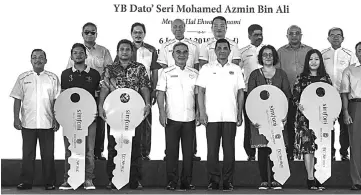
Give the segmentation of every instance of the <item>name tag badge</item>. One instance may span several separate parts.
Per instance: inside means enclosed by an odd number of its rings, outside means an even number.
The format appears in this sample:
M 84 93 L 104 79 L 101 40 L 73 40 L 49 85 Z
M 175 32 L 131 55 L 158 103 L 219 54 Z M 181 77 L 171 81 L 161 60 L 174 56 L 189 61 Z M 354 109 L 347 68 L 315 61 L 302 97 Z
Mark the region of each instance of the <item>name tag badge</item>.
M 189 76 L 192 80 L 193 78 L 194 80 L 195 76 L 194 74 L 190 74 Z
M 234 75 L 234 72 L 233 71 L 229 71 L 230 76 L 231 75 Z
M 171 75 L 171 78 L 177 78 L 179 76 L 177 75 Z

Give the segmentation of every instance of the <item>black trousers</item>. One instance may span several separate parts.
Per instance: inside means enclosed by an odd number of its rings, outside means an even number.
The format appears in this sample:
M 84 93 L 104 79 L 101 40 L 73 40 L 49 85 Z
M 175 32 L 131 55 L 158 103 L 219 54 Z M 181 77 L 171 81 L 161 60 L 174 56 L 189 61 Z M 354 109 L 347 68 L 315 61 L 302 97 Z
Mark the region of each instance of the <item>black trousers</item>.
M 254 157 L 256 152 L 255 148 L 251 148 L 251 132 L 250 125 L 251 127 L 251 122 L 246 112 L 246 108 L 244 105 L 243 109 L 244 121 L 244 140 L 243 144 L 245 151 L 248 157 L 249 156 L 250 156 Z M 244 92 L 244 97 L 245 101 L 246 101 L 248 94 L 247 92 Z
M 134 183 L 140 181 L 142 178 L 141 172 L 142 164 L 141 147 L 140 149 L 141 141 L 141 137 L 140 139 L 142 129 L 141 129 L 139 125 L 135 130 L 135 135 L 132 140 L 131 164 L 130 169 L 130 176 L 129 183 Z M 113 177 L 113 173 L 112 173 L 115 168 L 115 165 L 113 161 L 115 156 L 117 155 L 117 151 L 115 150 L 115 146 L 116 144 L 115 139 L 113 136 L 109 134 L 110 132 L 110 126 L 107 126 L 108 140 L 108 152 L 107 169 L 107 173 L 109 180 L 110 181 L 111 181 Z
M 96 136 L 95 140 L 94 155 L 97 156 L 101 156 L 101 154 L 104 150 L 104 146 L 105 132 L 105 122 L 100 116 L 96 117 Z
M 167 124 L 165 128 L 166 146 L 166 163 L 167 177 L 168 183 L 171 181 L 178 183 L 179 174 L 178 173 L 179 148 L 179 143 L 181 140 L 183 158 L 181 178 L 181 182 L 185 184 L 190 184 L 192 180 L 193 160 L 193 145 L 195 134 L 195 121 L 186 122 L 182 122 L 176 121 L 169 119 L 167 119 Z
M 196 135 L 196 131 L 194 132 L 193 147 L 193 154 L 194 156 L 197 152 L 197 142 Z M 166 149 L 165 149 L 164 153 L 167 154 Z
M 149 156 L 150 152 L 151 146 L 152 121 L 152 112 L 150 112 L 148 116 L 147 116 L 145 120 L 144 119 L 140 125 L 141 131 L 141 153 L 143 157 Z
M 54 133 L 53 129 L 27 129 L 23 128 L 22 132 L 23 144 L 22 169 L 21 168 L 20 182 L 28 184 L 33 184 L 35 166 L 36 150 L 37 140 L 39 139 L 41 157 L 42 161 L 42 172 L 43 176 L 44 184 L 53 185 L 55 184 L 56 174 L 55 170 L 54 151 Z
M 283 133 L 285 133 L 287 137 L 285 139 L 286 148 L 287 156 L 289 157 L 293 157 L 294 152 L 295 134 L 295 124 L 294 126 L 296 116 L 297 106 L 294 105 L 292 101 L 289 101 L 287 118 L 287 122 L 285 128 L 287 131 Z
M 233 176 L 235 168 L 235 146 L 236 126 L 236 122 L 209 122 L 206 127 L 207 146 L 208 150 L 207 151 L 207 163 L 208 175 L 209 183 L 220 183 L 221 173 L 219 165 L 219 150 L 221 138 L 222 138 L 223 156 L 224 154 L 223 161 L 223 166 L 222 170 L 223 182 L 233 182 Z
M 274 181 L 274 172 L 272 171 L 273 163 L 274 162 L 270 161 L 268 156 L 270 155 L 271 151 L 272 150 L 268 147 L 264 147 L 262 148 L 258 148 L 258 161 L 259 169 L 261 180 L 261 182 L 268 182 L 268 163 L 270 163 L 271 178 L 271 181 Z
M 343 157 L 344 156 L 348 155 L 348 149 L 350 145 L 349 141 L 349 137 L 347 125 L 344 123 L 343 118 L 343 110 L 341 110 L 338 120 L 340 128 L 339 142 L 340 144 L 340 153 Z M 334 147 L 335 138 L 334 137 L 334 130 L 333 133 L 333 137 L 331 141 L 332 141 L 331 146 L 332 144 L 332 154 L 334 157 L 336 151 Z

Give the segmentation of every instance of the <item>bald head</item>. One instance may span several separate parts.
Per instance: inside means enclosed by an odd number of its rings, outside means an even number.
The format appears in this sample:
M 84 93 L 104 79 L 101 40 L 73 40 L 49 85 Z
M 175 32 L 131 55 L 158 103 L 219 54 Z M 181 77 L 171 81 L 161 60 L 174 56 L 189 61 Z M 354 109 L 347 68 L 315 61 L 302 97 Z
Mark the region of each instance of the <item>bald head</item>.
M 185 24 L 183 20 L 179 19 L 175 19 L 171 24 L 171 28 L 172 32 L 177 40 L 180 40 L 184 38 L 185 26 Z

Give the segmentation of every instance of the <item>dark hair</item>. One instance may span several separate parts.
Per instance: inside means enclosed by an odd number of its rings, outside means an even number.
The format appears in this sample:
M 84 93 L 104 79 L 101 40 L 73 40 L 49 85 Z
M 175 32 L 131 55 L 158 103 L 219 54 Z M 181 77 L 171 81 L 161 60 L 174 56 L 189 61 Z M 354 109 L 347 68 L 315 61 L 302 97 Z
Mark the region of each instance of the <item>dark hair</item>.
M 138 22 L 134 23 L 131 27 L 131 33 L 132 33 L 134 28 L 137 26 L 143 27 L 142 28 L 144 32 L 145 35 L 146 33 L 146 29 L 144 24 Z
M 217 48 L 217 45 L 220 43 L 227 43 L 227 44 L 230 50 L 231 48 L 230 47 L 230 43 L 225 39 L 218 39 L 215 45 L 215 48 Z
M 80 43 L 76 43 L 72 46 L 71 51 L 72 54 L 73 49 L 77 47 L 79 47 L 83 48 L 83 49 L 86 54 L 86 46 L 85 48 L 84 44 Z
M 325 66 L 324 64 L 322 55 L 320 51 L 316 49 L 311 49 L 306 53 L 305 60 L 304 68 L 302 74 L 301 72 L 301 76 L 306 76 L 310 74 L 310 67 L 309 63 L 311 55 L 315 53 L 317 54 L 320 60 L 320 64 L 318 69 L 317 70 L 317 75 L 320 76 L 326 76 L 327 73 L 326 72 Z
M 361 42 L 358 42 L 355 47 L 355 50 L 357 50 L 357 48 L 361 43 Z
M 256 24 L 253 24 L 249 26 L 248 30 L 248 34 L 251 35 L 252 35 L 252 33 L 256 30 L 261 30 L 262 32 L 262 27 L 260 25 Z
M 82 30 L 83 32 L 85 28 L 85 27 L 90 26 L 94 26 L 97 32 L 97 26 L 93 23 L 89 22 L 85 24 L 84 23 Z
M 263 62 L 263 57 L 262 55 L 264 50 L 266 49 L 270 49 L 272 51 L 273 61 L 273 65 L 276 65 L 278 62 L 279 61 L 279 57 L 277 52 L 275 48 L 271 45 L 266 45 L 264 46 L 260 49 L 260 50 L 258 54 L 258 62 L 260 65 L 264 65 Z
M 182 42 L 180 42 L 176 43 L 173 47 L 173 53 L 175 49 L 177 46 L 184 46 L 188 49 L 186 50 L 189 50 L 188 45 Z
M 134 51 L 134 49 L 131 41 L 127 39 L 123 39 L 119 41 L 117 45 L 117 53 L 119 50 L 119 48 L 121 44 L 129 44 L 130 46 L 132 51 Z
M 225 22 L 227 26 L 227 22 L 226 19 L 222 16 L 219 16 L 215 17 L 212 21 L 212 28 L 213 26 L 214 21 L 218 19 L 224 21 L 225 21 Z
M 331 28 L 328 32 L 328 36 L 330 36 L 331 31 L 338 30 L 342 31 L 341 32 L 341 36 L 343 37 L 343 30 L 340 28 L 338 27 L 335 27 Z
M 41 49 L 34 49 L 31 53 L 31 58 L 34 52 L 43 52 L 44 54 L 45 59 L 46 58 L 46 54 L 45 51 L 44 51 Z

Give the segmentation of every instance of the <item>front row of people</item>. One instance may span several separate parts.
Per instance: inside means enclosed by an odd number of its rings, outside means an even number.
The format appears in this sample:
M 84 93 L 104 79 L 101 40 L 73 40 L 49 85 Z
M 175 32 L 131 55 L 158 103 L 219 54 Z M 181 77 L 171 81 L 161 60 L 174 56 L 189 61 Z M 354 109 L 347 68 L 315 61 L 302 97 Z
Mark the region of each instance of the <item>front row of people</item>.
M 218 39 L 215 45 L 217 61 L 204 65 L 200 71 L 186 66 L 189 50 L 188 46 L 181 42 L 174 45 L 172 53 L 176 66 L 165 68 L 161 74 L 156 87 L 158 91 L 159 121 L 165 127 L 167 155 L 166 166 L 168 190 L 176 190 L 179 178 L 178 170 L 179 140 L 182 144 L 183 161 L 180 190 L 196 189 L 192 183 L 193 155 L 192 148 L 195 133 L 196 121 L 206 126 L 207 146 L 207 166 L 209 182 L 208 190 L 218 190 L 222 182 L 224 191 L 233 191 L 233 175 L 235 167 L 235 144 L 236 128 L 242 124 L 242 111 L 244 103 L 243 90 L 245 86 L 241 70 L 239 66 L 228 61 L 228 57 L 231 51 L 229 42 L 225 39 Z M 43 171 L 45 182 L 45 189 L 50 190 L 55 189 L 54 146 L 54 132 L 60 128 L 54 117 L 53 110 L 54 101 L 61 91 L 73 87 L 84 88 L 93 95 L 100 82 L 101 88 L 98 110 L 100 118 L 106 119 L 103 103 L 108 94 L 118 88 L 130 88 L 140 93 L 145 101 L 145 117 L 150 113 L 150 80 L 143 65 L 130 60 L 133 51 L 132 42 L 122 39 L 117 46 L 118 60 L 112 65 L 106 67 L 101 82 L 99 73 L 85 64 L 86 50 L 83 44 L 74 44 L 71 50 L 71 58 L 74 62 L 74 66 L 62 72 L 61 83 L 56 75 L 44 70 L 46 55 L 44 51 L 37 49 L 32 52 L 31 59 L 33 70 L 24 73 L 19 76 L 10 96 L 14 98 L 14 127 L 23 133 L 23 164 L 19 189 L 31 189 L 34 175 L 34 165 L 36 141 L 39 136 L 43 165 Z M 258 53 L 258 63 L 264 67 L 255 70 L 251 73 L 248 83 L 248 94 L 259 85 L 273 85 L 281 89 L 287 97 L 297 108 L 295 127 L 295 143 L 285 143 L 294 144 L 296 157 L 303 157 L 307 173 L 307 184 L 309 189 L 325 189 L 314 177 L 314 153 L 317 148 L 314 141 L 316 137 L 312 129 L 309 129 L 307 118 L 302 113 L 303 107 L 299 102 L 303 90 L 312 83 L 321 81 L 332 84 L 326 72 L 321 53 L 314 49 L 309 51 L 306 56 L 304 71 L 297 77 L 292 96 L 289 82 L 285 72 L 273 66 L 278 63 L 278 54 L 273 46 L 265 45 Z M 354 190 L 361 189 L 361 134 L 359 130 L 361 126 L 361 66 L 359 62 L 344 70 L 341 90 L 345 123 L 349 125 L 351 149 L 350 170 Z M 252 124 L 251 146 L 258 149 L 258 160 L 261 177 L 260 189 L 282 189 L 282 185 L 273 179 L 273 172 L 268 173 L 267 165 L 272 163 L 268 157 L 271 151 L 264 136 L 258 133 L 259 124 Z M 129 185 L 130 189 L 141 189 L 141 173 L 140 132 L 136 130 L 133 139 Z M 94 175 L 94 140 L 86 139 L 86 173 L 84 189 L 96 189 L 93 183 Z M 109 180 L 108 189 L 115 189 L 112 181 L 116 151 L 110 148 L 107 169 Z M 65 169 L 64 182 L 58 189 L 72 189 L 67 181 L 69 165 L 65 160 Z M 222 137 L 224 159 L 222 172 L 219 167 L 219 148 Z M 356 54 L 361 61 L 361 42 L 356 45 Z M 115 141 L 109 137 L 110 146 L 115 146 Z M 271 186 L 268 185 L 268 175 L 271 175 Z M 65 136 L 64 141 L 66 148 L 69 141 Z M 93 124 L 89 128 L 89 134 L 93 128 Z M 19 118 L 20 107 L 22 119 Z M 66 156 L 70 156 L 67 150 Z

